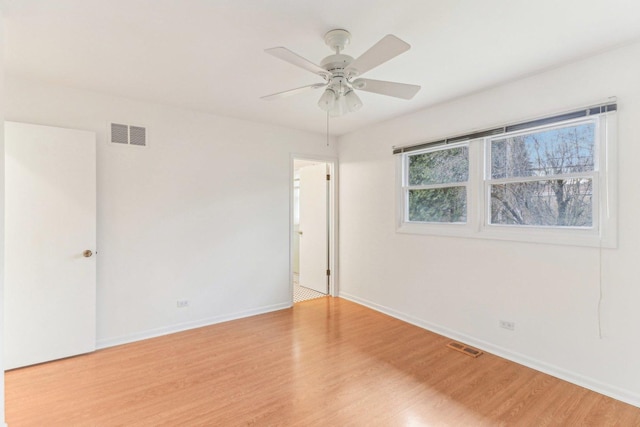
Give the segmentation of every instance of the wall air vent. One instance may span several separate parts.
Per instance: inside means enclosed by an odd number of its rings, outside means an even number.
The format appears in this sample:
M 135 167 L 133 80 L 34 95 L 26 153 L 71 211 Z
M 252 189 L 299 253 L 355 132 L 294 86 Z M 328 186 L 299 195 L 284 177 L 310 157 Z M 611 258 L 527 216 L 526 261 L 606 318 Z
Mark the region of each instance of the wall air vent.
M 446 346 L 455 350 L 463 353 L 469 356 L 476 358 L 483 354 L 483 352 L 479 350 L 465 345 L 457 342 L 452 342 L 448 344 Z
M 129 125 L 114 123 L 110 123 L 110 140 L 112 143 L 142 146 L 147 146 L 147 139 L 146 128 L 144 127 Z
M 124 144 L 128 144 L 128 126 L 121 124 L 111 123 L 111 142 L 116 143 Z
M 146 146 L 146 130 L 144 127 L 134 126 L 129 126 L 130 140 L 130 144 L 135 145 L 142 146 Z

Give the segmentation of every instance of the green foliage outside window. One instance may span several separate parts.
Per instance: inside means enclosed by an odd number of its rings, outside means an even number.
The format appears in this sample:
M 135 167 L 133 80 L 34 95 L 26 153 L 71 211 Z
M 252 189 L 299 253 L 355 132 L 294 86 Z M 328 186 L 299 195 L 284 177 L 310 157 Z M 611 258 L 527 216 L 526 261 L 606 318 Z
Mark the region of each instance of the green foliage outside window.
M 463 183 L 467 181 L 469 172 L 468 146 L 445 149 L 409 156 L 408 161 L 408 182 L 410 186 L 426 186 L 430 185 Z M 466 187 L 462 186 L 415 189 L 409 190 L 408 211 L 409 221 L 424 222 L 466 222 L 467 211 L 466 192 Z

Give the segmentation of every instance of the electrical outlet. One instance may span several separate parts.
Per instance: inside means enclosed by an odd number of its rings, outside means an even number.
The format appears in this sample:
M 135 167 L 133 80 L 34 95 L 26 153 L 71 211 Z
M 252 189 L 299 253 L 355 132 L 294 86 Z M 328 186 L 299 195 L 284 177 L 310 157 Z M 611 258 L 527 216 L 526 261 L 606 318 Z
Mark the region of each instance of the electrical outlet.
M 515 322 L 500 320 L 499 322 L 499 326 L 505 329 L 513 331 L 514 329 L 515 331 Z
M 184 308 L 189 306 L 189 301 L 187 300 L 178 300 L 177 303 L 177 307 L 180 308 Z

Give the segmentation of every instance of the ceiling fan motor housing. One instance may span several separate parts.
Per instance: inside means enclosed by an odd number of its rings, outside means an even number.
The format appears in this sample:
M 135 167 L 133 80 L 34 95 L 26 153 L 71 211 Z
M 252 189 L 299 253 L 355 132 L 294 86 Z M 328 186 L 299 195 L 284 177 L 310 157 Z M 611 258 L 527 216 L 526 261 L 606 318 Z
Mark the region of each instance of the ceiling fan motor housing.
M 325 69 L 331 74 L 327 79 L 330 88 L 338 95 L 344 94 L 347 90 L 352 89 L 348 81 L 348 76 L 345 75 L 344 70 L 353 60 L 352 56 L 341 54 L 335 54 L 326 57 L 321 61 L 320 66 Z
M 320 66 L 330 72 L 341 71 L 345 68 L 352 62 L 354 58 L 348 55 L 340 54 L 335 54 L 326 57 L 321 61 Z

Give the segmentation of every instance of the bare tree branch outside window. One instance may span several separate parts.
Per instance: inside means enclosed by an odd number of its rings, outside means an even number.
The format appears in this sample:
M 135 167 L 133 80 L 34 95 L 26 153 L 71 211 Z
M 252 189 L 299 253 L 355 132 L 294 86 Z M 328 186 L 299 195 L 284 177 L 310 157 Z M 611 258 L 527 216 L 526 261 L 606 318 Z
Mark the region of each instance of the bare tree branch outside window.
M 592 122 L 499 139 L 491 141 L 490 180 L 508 180 L 508 182 L 493 183 L 490 187 L 491 203 L 490 210 L 491 224 L 575 227 L 591 227 L 593 223 L 593 181 L 590 176 L 595 167 L 595 126 Z M 519 182 L 518 178 L 526 178 Z M 533 177 L 541 179 L 529 179 Z

